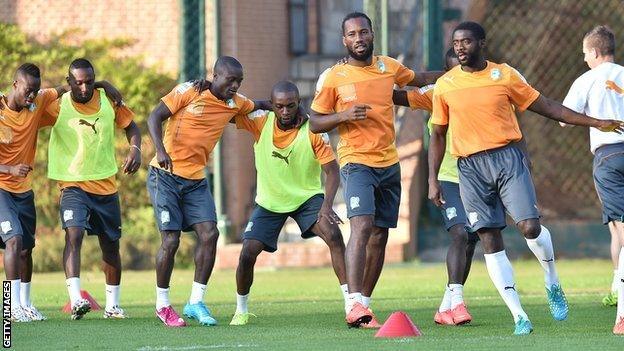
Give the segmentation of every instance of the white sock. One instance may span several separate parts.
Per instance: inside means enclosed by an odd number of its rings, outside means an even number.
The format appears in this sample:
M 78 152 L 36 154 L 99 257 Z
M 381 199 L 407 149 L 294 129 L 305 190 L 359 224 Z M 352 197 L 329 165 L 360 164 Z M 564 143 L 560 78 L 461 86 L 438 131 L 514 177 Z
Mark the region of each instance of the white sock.
M 362 295 L 359 291 L 355 293 L 349 293 L 347 298 L 347 302 L 345 305 L 345 310 L 347 314 L 350 312 L 353 307 L 355 303 L 362 303 Z
M 207 284 L 204 284 L 198 283 L 194 281 L 192 285 L 191 296 L 190 294 L 189 303 L 191 304 L 195 304 L 203 301 L 205 293 L 207 288 Z
M 559 279 L 555 267 L 553 247 L 549 230 L 545 227 L 541 225 L 541 231 L 537 238 L 533 239 L 526 239 L 526 240 L 528 246 L 540 263 L 544 270 L 544 278 L 546 286 L 549 290 L 552 285 L 559 285 Z
M 517 322 L 520 316 L 527 320 L 528 318 L 521 305 L 518 293 L 515 288 L 515 284 L 513 274 L 513 269 L 505 251 L 505 250 L 491 254 L 484 254 L 487 269 L 491 279 L 510 311 L 513 317 L 515 322 Z
M 17 308 L 21 306 L 20 301 L 20 289 L 21 279 L 16 279 L 14 280 L 10 280 L 11 284 L 11 295 L 10 293 L 11 301 L 11 308 L 13 309 Z
M 70 299 L 71 305 L 73 306 L 78 300 L 82 299 L 82 298 L 80 290 L 80 279 L 81 278 L 77 277 L 66 278 L 66 284 L 68 291 Z
M 236 294 L 237 300 L 236 298 L 237 302 L 236 313 L 248 313 L 248 303 L 249 293 L 245 295 L 239 295 L 238 293 Z
M 342 291 L 344 301 L 346 302 L 348 298 L 348 284 L 344 284 L 340 285 L 341 293 Z
M 450 290 L 448 286 L 446 286 L 444 294 L 442 301 L 438 310 L 439 312 L 443 312 L 447 311 L 451 309 L 451 294 Z
M 622 247 L 619 254 L 618 271 L 619 280 L 618 287 L 618 296 L 617 313 L 617 317 L 616 322 L 620 318 L 624 318 L 624 247 Z
M 452 309 L 464 302 L 463 297 L 463 285 L 461 284 L 449 284 L 450 295 L 451 305 L 451 309 Z
M 105 309 L 110 311 L 115 306 L 119 306 L 120 285 L 111 285 L 105 284 L 106 300 L 106 305 Z
M 362 295 L 362 305 L 368 309 L 371 303 L 371 297 L 369 297 Z
M 613 272 L 613 277 L 611 287 L 611 292 L 616 293 L 618 292 L 618 285 L 620 281 L 618 274 L 618 269 L 615 269 Z
M 20 287 L 20 302 L 22 306 L 31 306 L 32 304 L 30 294 L 31 282 L 26 282 L 28 283 L 21 282 Z
M 156 309 L 159 310 L 163 308 L 171 305 L 170 301 L 169 300 L 169 292 L 170 288 L 162 288 L 156 287 Z

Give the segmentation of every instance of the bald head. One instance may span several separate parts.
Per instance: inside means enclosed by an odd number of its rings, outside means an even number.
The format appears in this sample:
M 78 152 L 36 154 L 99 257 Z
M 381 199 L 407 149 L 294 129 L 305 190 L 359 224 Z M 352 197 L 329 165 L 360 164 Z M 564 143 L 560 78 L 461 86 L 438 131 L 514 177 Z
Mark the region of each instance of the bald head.
M 271 95 L 274 96 L 277 94 L 289 94 L 295 95 L 298 100 L 299 96 L 299 91 L 296 85 L 293 83 L 289 81 L 280 81 L 273 86 Z
M 300 100 L 298 88 L 295 84 L 289 81 L 280 81 L 273 86 L 271 96 L 271 101 L 274 113 L 278 119 L 279 126 L 283 129 L 293 128 L 296 123 Z
M 211 93 L 218 98 L 225 101 L 233 98 L 243 81 L 243 68 L 240 62 L 235 58 L 228 56 L 221 56 L 215 63 L 213 70 L 213 81 L 210 88 Z
M 222 56 L 217 59 L 212 70 L 216 73 L 223 74 L 238 72 L 242 73 L 243 69 L 242 65 L 236 58 L 229 56 Z

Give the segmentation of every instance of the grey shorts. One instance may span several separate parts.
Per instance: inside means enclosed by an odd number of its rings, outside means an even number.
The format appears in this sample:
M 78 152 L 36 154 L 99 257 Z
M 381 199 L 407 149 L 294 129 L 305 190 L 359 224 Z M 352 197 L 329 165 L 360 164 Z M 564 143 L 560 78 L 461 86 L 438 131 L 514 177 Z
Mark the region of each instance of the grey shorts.
M 468 232 L 469 240 L 475 242 L 480 240 L 476 233 L 471 233 L 468 229 L 468 224 L 465 211 L 460 194 L 459 184 L 457 183 L 446 181 L 440 181 L 443 199 L 446 201 L 442 206 L 441 211 L 445 228 L 448 232 L 453 227 L 457 225 L 462 225 Z
M 522 151 L 512 144 L 500 148 L 484 151 L 459 159 L 458 163 L 460 183 L 460 192 L 467 216 L 470 230 L 474 232 L 482 228 L 504 228 L 506 224 L 505 211 L 511 216 L 515 223 L 528 219 L 539 218 L 540 214 L 538 209 L 535 191 L 526 157 Z
M 15 236 L 22 236 L 22 249 L 32 249 L 35 245 L 36 215 L 34 200 L 34 194 L 32 190 L 22 193 L 13 193 L 0 189 L 0 237 L 2 240 L 0 243 L 0 248 L 5 248 L 5 242 Z
M 160 231 L 192 231 L 192 225 L 205 222 L 217 222 L 216 215 L 215 204 L 206 179 L 197 180 L 193 180 L 181 177 L 166 171 L 150 166 L 148 176 L 147 186 L 153 208 L 156 221 Z
M 603 223 L 607 224 L 611 221 L 617 221 L 624 222 L 624 143 L 619 143 L 601 146 L 596 150 L 593 165 L 593 174 L 596 190 L 602 205 L 602 215 Z
M 77 227 L 86 229 L 88 235 L 106 235 L 110 241 L 115 241 L 120 239 L 121 235 L 121 214 L 119 198 L 117 193 L 109 195 L 100 195 L 88 193 L 77 187 L 70 187 L 62 189 L 60 203 L 60 216 L 63 230 L 69 227 Z
M 401 193 L 401 176 L 399 163 L 387 167 L 379 168 L 370 167 L 362 164 L 352 163 L 347 163 L 340 171 L 343 186 L 344 196 L 347 207 L 347 218 L 363 215 L 374 215 L 375 226 L 383 228 L 396 228 L 398 219 L 399 206 Z
M 277 248 L 278 237 L 283 226 L 286 220 L 290 217 L 294 219 L 300 228 L 302 238 L 306 239 L 316 236 L 311 230 L 318 218 L 318 214 L 324 201 L 324 196 L 321 194 L 316 194 L 305 202 L 297 209 L 289 213 L 275 213 L 257 205 L 254 210 L 243 234 L 243 239 L 252 239 L 260 241 L 264 244 L 264 250 L 270 252 L 275 252 Z

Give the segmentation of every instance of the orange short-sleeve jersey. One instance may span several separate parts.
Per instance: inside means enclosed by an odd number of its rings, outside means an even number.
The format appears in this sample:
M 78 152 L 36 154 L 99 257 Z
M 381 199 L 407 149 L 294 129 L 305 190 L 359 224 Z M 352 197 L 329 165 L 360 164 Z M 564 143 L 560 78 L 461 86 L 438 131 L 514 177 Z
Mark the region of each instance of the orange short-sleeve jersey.
M 432 111 L 432 107 L 433 93 L 434 85 L 428 85 L 421 88 L 410 90 L 406 92 L 409 106 L 412 109 L 418 109 L 425 110 L 430 112 Z
M 540 93 L 528 84 L 520 73 L 506 64 L 499 64 L 488 61 L 485 69 L 480 71 L 471 73 L 465 72 L 458 65 L 437 80 L 434 90 L 432 123 L 439 125 L 448 125 L 452 137 L 450 141 L 451 153 L 457 157 L 465 157 L 478 152 L 504 146 L 511 142 L 520 140 L 522 136 L 514 110 L 516 108 L 521 111 L 525 110 L 539 97 Z
M 248 115 L 240 115 L 236 116 L 236 125 L 238 129 L 243 129 L 249 131 L 257 142 L 267 120 L 267 116 L 265 111 L 257 111 Z M 329 138 L 325 133 L 321 134 L 316 134 L 308 132 L 311 145 L 317 160 L 322 166 L 336 159 L 329 143 Z M 277 125 L 277 120 L 273 130 L 273 142 L 276 147 L 281 148 L 285 148 L 294 141 L 298 133 L 299 129 L 281 130 Z
M 161 99 L 170 111 L 172 115 L 166 125 L 163 140 L 165 149 L 173 161 L 173 173 L 188 179 L 205 179 L 205 168 L 209 161 L 209 156 L 230 120 L 239 114 L 245 115 L 254 110 L 254 102 L 237 93 L 233 98 L 225 102 L 215 97 L 208 89 L 200 93 L 193 88 L 192 83 L 188 82 L 179 85 Z M 155 156 L 150 164 L 155 167 L 159 167 Z
M 63 189 L 69 187 L 78 187 L 88 193 L 99 195 L 107 195 L 114 194 L 117 190 L 116 179 L 114 175 L 104 179 L 84 181 L 58 181 L 58 188 Z M 115 112 L 115 118 L 114 123 L 117 128 L 122 129 L 128 127 L 134 118 L 134 113 L 126 106 L 116 106 L 113 101 L 107 98 L 109 103 L 112 105 Z M 80 113 L 86 115 L 91 115 L 97 113 L 101 107 L 100 102 L 100 95 L 96 90 L 91 100 L 84 104 L 71 101 L 74 108 Z M 54 125 L 60 112 L 60 107 L 61 99 L 57 99 L 48 107 L 47 112 L 42 124 L 44 125 Z
M 14 111 L 9 108 L 7 100 L 4 96 L 0 98 L 0 105 L 2 105 L 2 109 L 0 109 L 0 164 L 13 166 L 19 164 L 26 164 L 34 167 L 34 160 L 36 151 L 38 130 L 42 125 L 46 109 L 58 96 L 55 89 L 45 89 L 39 91 L 31 106 L 20 111 Z M 32 170 L 25 178 L 16 177 L 9 174 L 0 174 L 0 189 L 15 193 L 22 193 L 32 189 Z
M 326 70 L 318 79 L 315 97 L 310 108 L 319 114 L 329 114 L 342 112 L 357 104 L 368 104 L 372 109 L 367 111 L 367 119 L 343 123 L 338 126 L 340 141 L 337 147 L 339 161 L 341 165 L 351 162 L 364 164 L 371 167 L 386 167 L 398 162 L 398 156 L 395 144 L 394 113 L 394 107 L 392 99 L 394 85 L 404 86 L 414 79 L 415 73 L 393 58 L 382 56 L 374 56 L 371 65 L 365 67 L 361 67 L 345 64 L 338 64 Z

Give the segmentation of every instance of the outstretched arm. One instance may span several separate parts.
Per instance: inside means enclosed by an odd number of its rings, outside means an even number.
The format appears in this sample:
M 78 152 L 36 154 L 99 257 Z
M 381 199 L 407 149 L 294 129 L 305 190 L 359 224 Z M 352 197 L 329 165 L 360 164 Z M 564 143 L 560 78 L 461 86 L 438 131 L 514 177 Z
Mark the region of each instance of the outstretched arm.
M 416 72 L 413 80 L 406 85 L 413 86 L 422 87 L 430 84 L 434 84 L 442 75 L 447 72 L 441 71 L 426 71 L 424 72 Z
M 332 161 L 322 165 L 322 169 L 326 177 L 325 184 L 325 195 L 323 203 L 319 212 L 317 222 L 323 218 L 327 219 L 330 224 L 344 223 L 333 210 L 333 203 L 340 183 L 339 174 L 339 167 L 335 159 Z
M 156 150 L 157 162 L 162 168 L 173 172 L 173 166 L 172 161 L 165 149 L 162 139 L 162 123 L 168 119 L 172 114 L 166 105 L 161 101 L 154 110 L 153 110 L 148 118 L 148 130 L 152 141 Z
M 446 138 L 448 125 L 439 125 L 433 124 L 430 139 L 429 149 L 428 153 L 429 173 L 428 181 L 429 185 L 429 192 L 428 197 L 435 205 L 439 207 L 445 202 L 442 196 L 441 189 L 438 180 L 438 175 L 445 152 L 446 148 Z
M 395 90 L 397 89 L 393 90 L 393 101 L 394 105 L 401 106 L 409 107 L 409 103 L 407 95 L 407 91 L 403 90 Z
M 133 174 L 140 168 L 141 164 L 141 136 L 140 129 L 134 121 L 131 121 L 129 125 L 125 129 L 126 137 L 130 146 L 130 149 L 128 155 L 125 160 L 123 165 L 123 169 L 124 173 L 129 174 Z
M 624 133 L 624 122 L 616 120 L 607 120 L 597 119 L 578 113 L 547 97 L 541 95 L 527 108 L 550 119 L 568 124 L 591 127 L 594 127 L 604 132 L 616 132 L 621 134 Z
M 103 80 L 95 82 L 95 88 L 103 88 L 107 96 L 114 102 L 116 106 L 123 106 L 123 98 L 121 92 L 114 86 L 108 81 Z M 59 97 L 70 90 L 70 86 L 66 84 L 66 85 L 59 86 L 54 88 L 56 91 Z
M 321 114 L 313 111 L 310 118 L 310 130 L 314 133 L 319 133 L 328 132 L 334 129 L 344 122 L 361 120 L 366 118 L 366 110 L 371 109 L 370 105 L 361 104 L 357 104 L 345 111 L 332 114 Z

